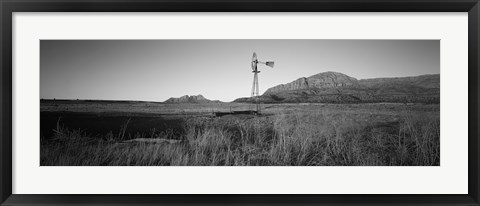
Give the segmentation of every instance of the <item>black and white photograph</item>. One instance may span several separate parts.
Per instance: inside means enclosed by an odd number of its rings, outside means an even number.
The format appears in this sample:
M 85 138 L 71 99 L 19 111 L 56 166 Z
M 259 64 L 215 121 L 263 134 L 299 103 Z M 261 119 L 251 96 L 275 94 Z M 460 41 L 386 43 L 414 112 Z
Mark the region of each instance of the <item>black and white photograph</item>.
M 40 40 L 40 166 L 440 166 L 440 40 L 277 39 L 154 39 L 148 40 Z

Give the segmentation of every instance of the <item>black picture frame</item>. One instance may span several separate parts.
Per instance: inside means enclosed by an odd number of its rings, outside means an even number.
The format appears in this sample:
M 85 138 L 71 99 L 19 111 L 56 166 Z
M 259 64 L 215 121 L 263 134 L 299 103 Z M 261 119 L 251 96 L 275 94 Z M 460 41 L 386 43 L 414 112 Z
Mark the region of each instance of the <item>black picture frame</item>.
M 0 77 L 1 81 L 0 102 L 0 199 L 1 205 L 150 205 L 154 204 L 163 205 L 225 205 L 229 204 L 238 205 L 308 205 L 318 204 L 329 205 L 369 205 L 373 204 L 390 205 L 480 205 L 479 196 L 479 124 L 478 119 L 479 81 L 479 20 L 480 6 L 477 0 L 335 0 L 193 0 L 83 0 L 0 0 L 1 21 L 0 44 L 2 49 L 0 57 L 1 67 Z M 103 195 L 98 194 L 80 195 L 48 195 L 26 194 L 12 194 L 12 17 L 13 12 L 468 12 L 468 108 L 469 112 L 468 121 L 468 164 L 468 194 L 462 195 L 360 195 L 215 195 Z

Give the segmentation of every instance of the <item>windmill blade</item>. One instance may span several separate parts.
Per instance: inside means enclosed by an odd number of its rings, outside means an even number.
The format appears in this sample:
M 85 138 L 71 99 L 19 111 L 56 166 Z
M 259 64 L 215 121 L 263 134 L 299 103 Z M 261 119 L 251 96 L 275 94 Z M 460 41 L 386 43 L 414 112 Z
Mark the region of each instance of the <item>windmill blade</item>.
M 257 67 L 256 69 L 257 65 L 257 56 L 255 52 L 254 51 L 252 58 L 251 66 L 253 71 L 256 71 Z
M 273 68 L 274 66 L 274 62 L 272 61 L 267 61 L 265 64 L 268 66 Z

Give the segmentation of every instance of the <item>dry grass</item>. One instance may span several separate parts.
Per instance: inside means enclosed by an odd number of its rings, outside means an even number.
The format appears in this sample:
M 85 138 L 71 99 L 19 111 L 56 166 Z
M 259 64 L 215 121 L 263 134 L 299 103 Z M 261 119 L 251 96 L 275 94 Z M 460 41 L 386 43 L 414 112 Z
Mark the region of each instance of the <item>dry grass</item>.
M 54 138 L 50 140 L 42 140 L 41 149 L 41 165 L 179 165 L 194 165 L 203 166 L 214 165 L 255 166 L 334 165 L 341 166 L 364 165 L 440 165 L 440 123 L 438 111 L 414 112 L 400 111 L 390 115 L 359 110 L 334 110 L 336 111 L 290 112 L 279 112 L 271 116 L 246 119 L 231 117 L 214 118 L 200 117 L 192 117 L 185 120 L 184 133 L 179 136 L 163 133 L 152 138 L 178 139 L 177 143 L 159 143 L 139 142 L 121 143 L 125 139 L 124 128 L 128 125 L 121 125 L 122 129 L 117 135 L 109 134 L 102 138 L 92 137 L 78 130 L 72 130 L 58 125 Z M 151 137 L 147 134 L 138 134 L 134 137 Z

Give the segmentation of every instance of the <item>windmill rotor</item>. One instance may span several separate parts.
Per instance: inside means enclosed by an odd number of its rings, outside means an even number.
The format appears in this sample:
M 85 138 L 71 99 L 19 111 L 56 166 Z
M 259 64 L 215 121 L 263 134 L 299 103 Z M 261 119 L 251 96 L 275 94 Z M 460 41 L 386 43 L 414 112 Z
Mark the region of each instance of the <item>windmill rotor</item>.
M 256 53 L 254 51 L 252 58 L 251 66 L 254 73 L 255 72 L 257 71 L 257 64 L 258 62 Z

